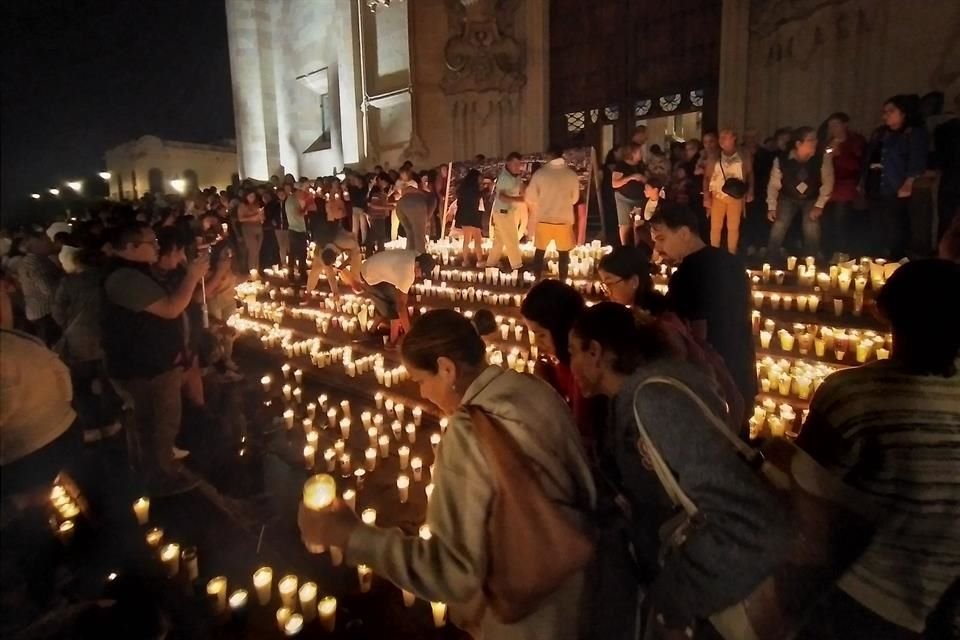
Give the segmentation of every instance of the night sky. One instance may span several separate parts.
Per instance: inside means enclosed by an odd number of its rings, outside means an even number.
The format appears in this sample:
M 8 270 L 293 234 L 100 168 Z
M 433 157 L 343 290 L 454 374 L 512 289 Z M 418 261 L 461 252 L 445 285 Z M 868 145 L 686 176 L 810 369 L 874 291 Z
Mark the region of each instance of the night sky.
M 1 3 L 4 29 L 2 99 L 2 195 L 4 216 L 29 203 L 28 195 L 105 169 L 103 155 L 108 148 L 146 134 L 184 141 L 209 142 L 234 137 L 234 127 L 224 0 L 12 0 Z

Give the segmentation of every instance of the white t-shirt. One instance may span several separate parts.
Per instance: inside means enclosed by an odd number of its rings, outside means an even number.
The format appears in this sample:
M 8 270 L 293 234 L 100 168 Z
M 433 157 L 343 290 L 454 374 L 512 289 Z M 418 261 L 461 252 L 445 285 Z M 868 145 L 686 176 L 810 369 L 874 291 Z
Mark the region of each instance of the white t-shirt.
M 415 260 L 418 254 L 413 250 L 398 250 L 385 251 L 375 254 L 366 260 L 361 267 L 361 275 L 366 284 L 373 285 L 384 283 L 391 284 L 404 294 L 408 293 L 415 280 Z
M 71 407 L 72 391 L 70 372 L 58 356 L 34 338 L 14 331 L 2 330 L 0 334 L 0 451 L 0 466 L 12 463 L 48 445 L 65 433 L 77 416 Z

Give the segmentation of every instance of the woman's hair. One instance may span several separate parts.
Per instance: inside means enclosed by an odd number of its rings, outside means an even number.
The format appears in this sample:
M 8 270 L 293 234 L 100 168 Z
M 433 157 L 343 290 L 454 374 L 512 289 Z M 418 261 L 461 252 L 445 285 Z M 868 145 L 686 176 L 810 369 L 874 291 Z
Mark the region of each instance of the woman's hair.
M 574 288 L 557 280 L 544 280 L 536 285 L 527 293 L 520 307 L 521 315 L 545 328 L 550 334 L 556 351 L 554 355 L 565 364 L 569 364 L 569 332 L 574 322 L 585 307 L 584 299 Z
M 949 376 L 956 372 L 955 362 L 960 350 L 960 293 L 960 264 L 941 259 L 924 259 L 910 262 L 898 268 L 879 292 L 876 302 L 879 311 L 892 325 L 894 337 L 894 357 L 916 374 Z
M 613 355 L 612 367 L 615 372 L 624 375 L 632 374 L 639 365 L 645 362 L 671 356 L 673 352 L 665 335 L 659 325 L 647 316 L 635 313 L 626 307 L 612 302 L 602 302 L 587 309 L 578 317 L 572 329 L 575 338 L 580 339 L 584 347 L 596 341 L 602 350 Z
M 457 192 L 460 193 L 474 195 L 480 193 L 480 179 L 481 175 L 478 169 L 471 169 L 464 177 L 460 183 Z
M 788 150 L 794 150 L 798 143 L 802 142 L 811 134 L 816 135 L 816 130 L 809 126 L 801 126 L 792 130 L 790 139 L 788 145 Z
M 889 104 L 895 107 L 904 114 L 904 128 L 921 125 L 921 117 L 919 111 L 919 98 L 917 95 L 899 94 L 889 98 L 884 101 L 884 105 Z
M 646 252 L 634 247 L 616 247 L 599 261 L 598 268 L 625 280 L 637 276 L 639 283 L 635 296 L 634 305 L 645 310 L 654 315 L 658 315 L 666 309 L 665 297 L 655 290 L 650 271 L 650 257 Z
M 182 231 L 176 227 L 167 226 L 161 228 L 157 231 L 158 251 L 158 256 L 166 256 L 178 249 L 184 249 L 186 246 Z
M 472 322 L 478 334 L 482 337 L 495 333 L 497 330 L 497 324 L 493 312 L 485 308 L 477 311 L 472 318 Z
M 459 369 L 476 369 L 483 366 L 485 358 L 485 344 L 471 322 L 459 313 L 450 309 L 437 309 L 428 312 L 417 319 L 401 343 L 401 353 L 403 360 L 418 369 L 432 373 L 438 373 L 437 358 L 446 357 L 453 361 Z

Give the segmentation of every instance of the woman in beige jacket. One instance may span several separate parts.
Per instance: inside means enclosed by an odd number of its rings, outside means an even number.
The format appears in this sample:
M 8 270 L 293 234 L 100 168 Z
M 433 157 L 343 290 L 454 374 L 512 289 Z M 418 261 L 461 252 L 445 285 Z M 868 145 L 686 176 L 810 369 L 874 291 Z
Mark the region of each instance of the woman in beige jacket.
M 596 492 L 572 417 L 563 400 L 550 386 L 535 377 L 485 365 L 485 345 L 468 320 L 452 310 L 433 310 L 420 318 L 402 343 L 402 356 L 413 380 L 419 384 L 421 395 L 451 418 L 437 454 L 433 491 L 426 518 L 433 536 L 428 540 L 358 523 L 351 509 L 339 507 L 330 512 L 318 513 L 301 509 L 299 520 L 303 539 L 309 545 L 333 545 L 345 548 L 348 563 L 367 565 L 377 574 L 424 599 L 449 603 L 453 616 L 476 622 L 475 637 L 490 640 L 573 640 L 581 637 L 585 572 L 578 572 L 565 581 L 528 617 L 514 624 L 502 624 L 483 604 L 483 586 L 489 561 L 486 524 L 494 491 L 494 479 L 473 432 L 466 405 L 478 406 L 502 425 L 536 466 L 546 496 L 572 508 L 567 510 L 578 524 L 585 525 L 596 503 Z

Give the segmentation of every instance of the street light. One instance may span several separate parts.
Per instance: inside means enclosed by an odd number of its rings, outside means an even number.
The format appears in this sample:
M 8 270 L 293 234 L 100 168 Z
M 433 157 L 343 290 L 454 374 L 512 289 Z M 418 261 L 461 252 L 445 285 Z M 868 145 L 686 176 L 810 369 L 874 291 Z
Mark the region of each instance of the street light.
M 183 193 L 186 187 L 186 181 L 181 178 L 177 178 L 179 179 L 174 179 L 170 181 L 170 185 L 179 193 Z
M 68 187 L 75 192 L 79 193 L 82 188 L 82 181 L 68 181 L 64 184 Z
M 59 196 L 61 191 L 57 188 L 51 188 L 47 190 L 51 195 L 55 196 Z
M 38 193 L 32 193 L 31 196 L 31 198 L 36 200 L 41 198 L 41 195 Z
M 112 176 L 111 172 L 107 171 L 103 171 L 105 172 L 99 172 L 99 174 L 98 174 L 100 178 L 106 181 L 110 180 Z

